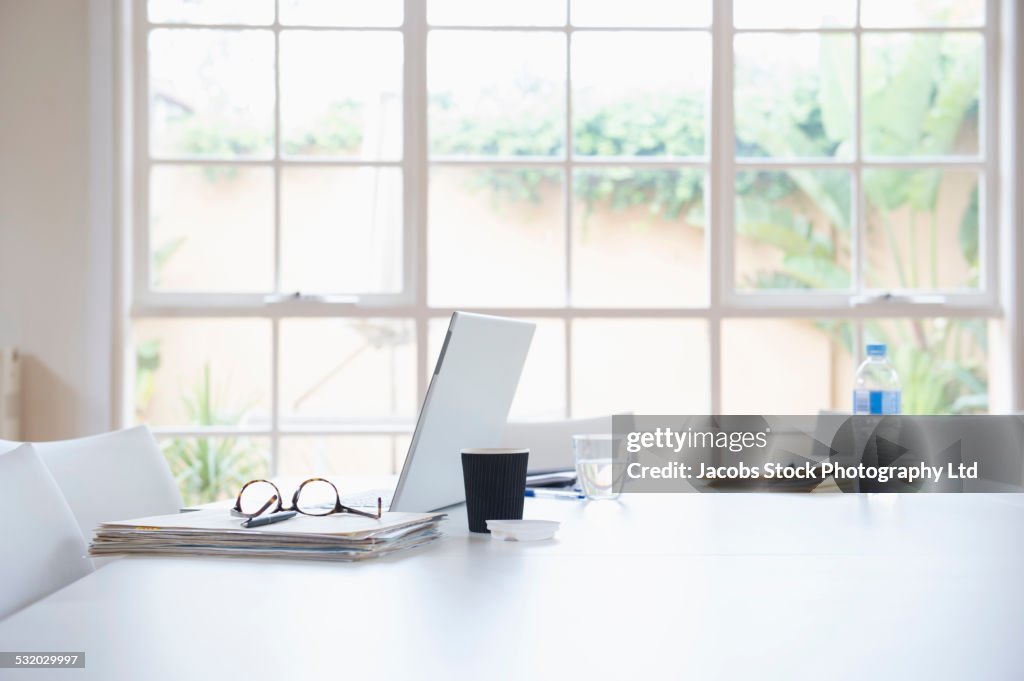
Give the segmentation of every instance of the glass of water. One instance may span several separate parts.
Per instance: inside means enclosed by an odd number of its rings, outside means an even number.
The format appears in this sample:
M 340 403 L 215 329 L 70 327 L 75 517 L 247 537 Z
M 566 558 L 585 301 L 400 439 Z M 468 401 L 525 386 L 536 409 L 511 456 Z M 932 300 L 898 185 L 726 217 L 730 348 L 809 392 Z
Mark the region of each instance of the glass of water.
M 590 500 L 615 499 L 620 495 L 614 484 L 613 457 L 621 438 L 606 434 L 596 434 L 592 435 L 573 435 L 573 446 L 578 480 L 584 494 Z

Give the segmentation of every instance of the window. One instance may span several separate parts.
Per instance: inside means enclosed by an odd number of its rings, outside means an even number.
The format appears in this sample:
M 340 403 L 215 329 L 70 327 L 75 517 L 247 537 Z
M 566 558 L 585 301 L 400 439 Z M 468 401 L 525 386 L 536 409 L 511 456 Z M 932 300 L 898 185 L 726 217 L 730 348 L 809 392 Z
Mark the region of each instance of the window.
M 995 3 L 972 0 L 833 0 L 825 2 L 541 0 L 507 3 L 443 0 L 340 3 L 311 0 L 153 0 L 133 19 L 134 77 L 132 320 L 125 420 L 151 423 L 190 499 L 213 499 L 255 473 L 398 471 L 450 311 L 462 309 L 531 318 L 539 329 L 513 409 L 513 418 L 542 419 L 616 412 L 805 412 L 848 406 L 851 375 L 865 341 L 888 341 L 903 382 L 908 410 L 927 413 L 988 410 L 989 334 L 1001 332 L 996 270 Z

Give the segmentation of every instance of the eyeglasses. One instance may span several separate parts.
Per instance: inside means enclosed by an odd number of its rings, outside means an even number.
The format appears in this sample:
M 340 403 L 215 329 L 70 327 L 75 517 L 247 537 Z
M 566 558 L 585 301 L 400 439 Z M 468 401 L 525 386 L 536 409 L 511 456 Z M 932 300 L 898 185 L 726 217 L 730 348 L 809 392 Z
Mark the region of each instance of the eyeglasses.
M 375 519 L 382 518 L 382 500 L 377 498 L 377 514 L 352 508 L 342 504 L 337 487 L 328 480 L 316 477 L 305 480 L 296 490 L 292 497 L 291 507 L 287 508 L 283 507 L 281 491 L 274 483 L 264 479 L 251 480 L 242 487 L 237 497 L 235 506 L 231 510 L 231 514 L 237 517 L 254 518 L 266 512 L 276 513 L 286 511 L 295 511 L 301 514 L 311 516 L 325 516 L 333 514 L 347 513 Z

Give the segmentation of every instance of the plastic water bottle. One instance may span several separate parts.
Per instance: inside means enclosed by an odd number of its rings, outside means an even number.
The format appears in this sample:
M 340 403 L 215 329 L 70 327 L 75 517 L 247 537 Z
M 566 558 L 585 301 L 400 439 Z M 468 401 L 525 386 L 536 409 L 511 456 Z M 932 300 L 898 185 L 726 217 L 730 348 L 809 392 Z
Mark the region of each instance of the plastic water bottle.
M 901 391 L 898 375 L 886 358 L 887 348 L 885 344 L 869 344 L 866 349 L 867 359 L 858 367 L 855 377 L 853 395 L 853 414 L 890 415 L 901 413 Z

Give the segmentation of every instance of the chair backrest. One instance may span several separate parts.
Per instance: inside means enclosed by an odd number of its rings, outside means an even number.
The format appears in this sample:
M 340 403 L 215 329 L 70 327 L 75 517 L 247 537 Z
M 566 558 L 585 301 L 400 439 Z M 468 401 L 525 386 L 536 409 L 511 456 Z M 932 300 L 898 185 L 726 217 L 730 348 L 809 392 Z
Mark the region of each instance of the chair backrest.
M 553 469 L 572 469 L 575 465 L 572 443 L 572 435 L 612 433 L 612 416 L 539 422 L 511 422 L 506 425 L 502 438 L 502 447 L 528 447 L 530 451 L 528 467 L 530 472 Z
M 83 536 L 88 540 L 101 522 L 177 512 L 182 506 L 182 499 L 166 461 L 150 431 L 145 425 L 78 439 L 33 444 L 35 449 L 52 474 L 77 520 Z M 5 443 L 0 441 L 0 452 Z
M 5 617 L 93 571 L 82 534 L 72 513 L 53 477 L 31 445 L 23 445 L 0 455 L 0 494 L 6 510 L 0 517 L 0 540 L 3 544 L 0 560 L 0 617 Z

